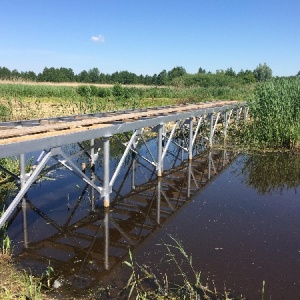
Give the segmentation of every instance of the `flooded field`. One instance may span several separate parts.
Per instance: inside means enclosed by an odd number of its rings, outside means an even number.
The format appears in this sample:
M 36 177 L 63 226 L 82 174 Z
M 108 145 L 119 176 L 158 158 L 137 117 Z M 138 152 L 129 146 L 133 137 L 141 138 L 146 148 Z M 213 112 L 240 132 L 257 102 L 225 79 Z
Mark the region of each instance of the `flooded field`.
M 86 291 L 109 285 L 116 295 L 126 284 L 131 270 L 121 262 L 128 259 L 129 248 L 134 258 L 140 265 L 147 264 L 160 280 L 167 274 L 170 282 L 178 280 L 175 267 L 166 262 L 167 249 L 165 245 L 174 243 L 174 239 L 181 241 L 186 252 L 192 256 L 192 263 L 196 271 L 201 271 L 201 282 L 224 293 L 224 289 L 238 296 L 242 295 L 250 299 L 260 299 L 262 285 L 265 280 L 265 299 L 298 299 L 300 292 L 300 159 L 298 155 L 284 154 L 237 154 L 227 151 L 198 152 L 192 162 L 185 161 L 185 154 L 174 149 L 167 156 L 163 178 L 156 178 L 155 168 L 133 155 L 129 156 L 113 189 L 112 204 L 109 209 L 104 209 L 91 188 L 66 169 L 56 169 L 48 177 L 31 188 L 27 195 L 27 204 L 20 207 L 9 223 L 8 232 L 14 244 L 14 254 L 21 268 L 29 269 L 35 274 L 41 274 L 50 263 L 55 272 L 54 280 L 61 285 L 57 290 L 57 294 L 78 296 Z M 102 167 L 100 163 L 95 171 L 87 170 L 87 176 L 101 177 Z M 118 160 L 116 155 L 112 166 L 116 165 Z

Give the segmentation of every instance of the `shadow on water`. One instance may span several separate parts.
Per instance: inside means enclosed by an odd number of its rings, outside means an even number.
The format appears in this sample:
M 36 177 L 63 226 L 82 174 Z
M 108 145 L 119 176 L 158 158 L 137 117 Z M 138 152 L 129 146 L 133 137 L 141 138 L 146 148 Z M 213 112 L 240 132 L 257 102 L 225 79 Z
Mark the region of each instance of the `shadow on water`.
M 184 161 L 186 154 L 173 148 L 166 158 L 164 177 L 157 179 L 155 168 L 134 155 L 129 155 L 120 176 L 113 189 L 112 204 L 109 210 L 99 206 L 93 190 L 64 169 L 54 170 L 56 180 L 44 180 L 35 185 L 27 194 L 27 205 L 19 208 L 9 222 L 8 232 L 15 245 L 15 258 L 22 268 L 29 268 L 34 274 L 41 274 L 50 263 L 64 289 L 75 295 L 85 290 L 103 285 L 124 286 L 128 270 L 122 266 L 122 261 L 128 258 L 128 249 L 133 250 L 133 255 L 140 264 L 146 263 L 160 275 L 173 269 L 161 259 L 165 256 L 164 247 L 157 245 L 169 240 L 170 235 L 180 240 L 187 252 L 193 254 L 193 263 L 196 270 L 202 271 L 202 281 L 212 284 L 222 292 L 225 286 L 238 295 L 243 294 L 252 299 L 258 299 L 263 279 L 267 282 L 265 293 L 275 299 L 296 299 L 300 290 L 300 206 L 298 193 L 300 183 L 299 156 L 287 154 L 253 154 L 236 156 L 229 152 L 216 150 L 196 155 L 192 162 Z M 102 167 L 100 162 L 94 171 L 87 169 L 88 176 L 101 181 Z M 112 162 L 112 170 L 118 164 L 116 157 Z M 147 155 L 147 149 L 141 148 L 140 155 Z

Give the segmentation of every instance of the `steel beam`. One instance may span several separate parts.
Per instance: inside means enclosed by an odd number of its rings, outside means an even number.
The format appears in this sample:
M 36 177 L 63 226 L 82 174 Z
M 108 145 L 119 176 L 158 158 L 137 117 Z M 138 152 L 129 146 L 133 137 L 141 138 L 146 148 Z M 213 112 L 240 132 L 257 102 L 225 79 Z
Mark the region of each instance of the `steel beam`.
M 127 122 L 125 121 L 91 127 L 84 129 L 78 128 L 78 130 L 62 132 L 51 132 L 51 135 L 34 135 L 25 138 L 21 134 L 19 138 L 9 139 L 3 143 L 0 138 L 0 158 L 20 155 L 20 190 L 0 219 L 0 227 L 2 227 L 17 206 L 23 198 L 30 187 L 36 180 L 41 173 L 49 159 L 52 157 L 56 159 L 70 170 L 80 177 L 94 189 L 99 192 L 103 200 L 104 207 L 110 206 L 110 196 L 113 186 L 128 153 L 131 151 L 143 159 L 156 167 L 157 176 L 161 177 L 163 173 L 164 160 L 169 150 L 170 143 L 173 143 L 182 149 L 182 157 L 185 150 L 188 154 L 188 160 L 192 159 L 195 142 L 200 130 L 201 124 L 205 124 L 209 121 L 209 145 L 212 146 L 214 133 L 221 114 L 224 115 L 223 131 L 225 139 L 231 116 L 235 109 L 236 125 L 244 109 L 244 121 L 247 117 L 248 109 L 245 105 L 245 103 L 241 103 L 237 108 L 237 104 L 190 110 L 157 116 L 145 117 L 132 121 Z M 103 187 L 95 185 L 95 175 L 91 179 L 86 176 L 75 163 L 72 162 L 72 158 L 83 152 L 88 153 L 93 168 L 99 153 L 95 153 L 95 138 L 104 138 L 103 147 Z M 110 137 L 118 133 L 125 133 L 128 132 L 134 132 L 126 146 L 125 151 L 112 177 L 110 179 Z M 157 127 L 157 159 L 152 153 L 143 134 L 143 129 L 152 127 Z M 90 140 L 90 147 L 85 148 L 81 146 L 82 150 L 69 157 L 62 151 L 61 146 L 74 143 L 79 143 Z M 25 154 L 42 149 L 45 149 L 37 160 L 37 163 L 27 175 L 25 171 Z M 139 155 L 137 148 L 138 138 L 143 142 L 150 155 L 149 159 L 143 155 Z M 10 126 L 16 126 L 17 123 L 21 126 L 25 125 L 38 126 L 38 121 L 32 120 L 19 123 L 12 122 L 6 124 Z M 178 126 L 182 134 L 182 141 L 185 144 L 179 145 L 174 139 Z M 170 124 L 172 128 L 168 136 L 164 133 L 165 124 Z M 23 227 L 26 227 L 26 199 L 22 204 L 25 222 Z M 80 115 L 82 119 L 101 116 L 101 114 L 95 114 L 93 115 Z M 67 121 L 68 117 L 56 119 L 56 121 Z M 167 138 L 167 142 L 163 145 L 163 138 Z M 197 120 L 197 124 L 194 131 L 194 121 Z M 59 155 L 63 157 L 63 161 L 57 158 Z M 16 176 L 8 172 L 12 176 L 16 179 Z M 133 177 L 132 186 L 135 186 Z M 1 170 L 6 170 L 0 165 Z M 212 167 L 210 162 L 209 170 Z M 5 126 L 1 122 L 0 126 Z M 118 112 L 110 112 L 113 114 Z
M 102 195 L 104 199 L 103 198 L 103 203 L 104 207 L 109 207 L 110 205 L 110 194 L 111 192 L 110 179 L 110 138 L 111 137 L 107 136 L 105 137 L 104 138 L 104 152 L 103 157 L 104 163 L 103 168 L 104 166 L 103 183 L 103 193 Z

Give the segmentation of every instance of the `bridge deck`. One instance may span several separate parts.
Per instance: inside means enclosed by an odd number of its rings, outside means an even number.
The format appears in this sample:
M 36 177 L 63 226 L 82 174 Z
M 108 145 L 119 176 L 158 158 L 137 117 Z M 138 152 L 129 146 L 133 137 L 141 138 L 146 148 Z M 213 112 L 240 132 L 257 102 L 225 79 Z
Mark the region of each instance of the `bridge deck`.
M 162 176 L 165 158 L 172 142 L 183 151 L 188 154 L 188 159 L 192 159 L 194 146 L 197 146 L 196 139 L 198 135 L 202 136 L 200 128 L 208 128 L 208 133 L 203 133 L 204 144 L 212 145 L 214 133 L 218 122 L 224 124 L 222 133 L 225 139 L 231 115 L 235 115 L 237 121 L 243 108 L 246 117 L 246 104 L 236 101 L 220 101 L 214 102 L 152 108 L 101 113 L 45 119 L 0 123 L 0 158 L 19 155 L 20 169 L 20 175 L 13 174 L 0 164 L 0 169 L 8 174 L 20 183 L 20 189 L 6 210 L 0 218 L 0 228 L 3 226 L 35 181 L 52 158 L 86 182 L 103 198 L 103 205 L 107 208 L 110 204 L 110 195 L 117 177 L 129 153 L 139 154 L 137 147 L 140 140 L 148 152 L 148 156 L 140 155 L 141 158 L 154 167 L 158 177 Z M 72 159 L 82 153 L 88 154 L 91 166 L 96 164 L 100 153 L 103 161 L 103 180 L 95 182 L 94 178 L 88 178 L 84 172 L 84 168 L 80 169 Z M 112 176 L 110 176 L 110 137 L 117 134 L 126 132 L 127 143 L 118 140 L 125 149 Z M 155 133 L 156 139 L 155 154 L 150 150 L 143 132 L 144 128 L 149 128 Z M 40 155 L 28 173 L 26 174 L 25 155 L 34 151 L 41 151 Z M 62 146 L 78 142 L 82 150 L 72 155 L 65 153 Z M 102 144 L 98 147 L 95 143 L 95 138 L 103 138 Z M 179 144 L 176 139 L 176 129 L 181 137 Z M 89 146 L 80 145 L 84 141 L 90 141 Z
M 212 102 L 162 107 L 109 112 L 44 119 L 9 122 L 4 122 L 0 123 L 0 158 L 15 155 L 32 151 L 41 150 L 41 142 L 45 148 L 59 146 L 69 143 L 107 136 L 148 126 L 154 126 L 161 123 L 173 121 L 180 119 L 196 116 L 209 110 L 213 112 L 223 107 L 234 106 L 239 102 L 235 101 L 219 101 L 217 102 Z

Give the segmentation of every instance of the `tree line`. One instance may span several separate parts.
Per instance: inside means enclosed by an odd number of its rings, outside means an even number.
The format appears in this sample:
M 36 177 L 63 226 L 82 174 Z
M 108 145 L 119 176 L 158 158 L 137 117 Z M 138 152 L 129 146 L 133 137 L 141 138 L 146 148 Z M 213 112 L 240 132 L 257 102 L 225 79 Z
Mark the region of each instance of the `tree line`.
M 231 68 L 224 70 L 218 70 L 214 73 L 208 72 L 204 69 L 200 67 L 196 74 L 190 74 L 186 72 L 185 68 L 178 66 L 169 71 L 164 70 L 159 73 L 152 76 L 148 75 L 140 75 L 127 71 L 115 72 L 111 74 L 104 74 L 97 68 L 93 68 L 88 71 L 84 70 L 77 74 L 70 68 L 63 68 L 45 67 L 43 71 L 37 74 L 32 71 L 20 72 L 15 69 L 10 71 L 7 67 L 0 67 L 0 80 L 20 80 L 36 82 L 52 82 L 56 83 L 63 82 L 72 82 L 98 84 L 133 84 L 154 85 L 158 86 L 169 85 L 180 87 L 201 86 L 226 86 L 238 83 L 245 84 L 268 80 L 272 78 L 272 70 L 266 63 L 258 65 L 254 70 L 242 70 L 237 73 Z

